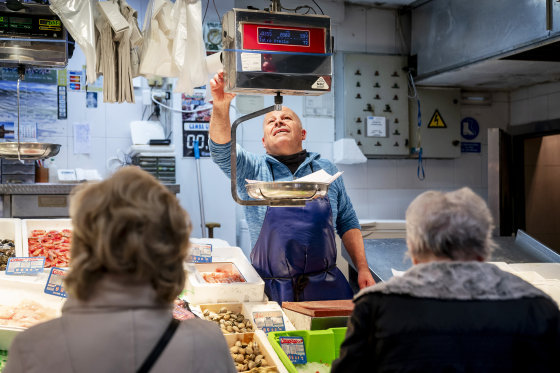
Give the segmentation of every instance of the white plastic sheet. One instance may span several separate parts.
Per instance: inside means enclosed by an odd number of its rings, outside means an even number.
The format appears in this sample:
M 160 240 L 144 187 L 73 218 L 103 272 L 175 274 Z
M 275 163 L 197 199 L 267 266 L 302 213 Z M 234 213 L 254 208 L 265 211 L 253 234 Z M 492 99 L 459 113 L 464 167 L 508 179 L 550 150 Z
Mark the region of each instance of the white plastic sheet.
M 95 6 L 96 0 L 50 0 L 50 9 L 59 17 L 70 34 L 78 44 L 85 55 L 86 59 L 86 66 L 87 84 L 93 84 L 97 78 L 96 65 L 96 41 L 94 24 L 94 20 L 97 15 L 97 10 Z
M 205 47 L 202 32 L 201 0 L 176 0 L 175 7 L 179 6 L 181 15 L 177 24 L 176 36 L 174 40 L 173 56 L 180 72 L 178 80 L 174 90 L 176 92 L 184 92 L 188 94 L 192 94 L 194 88 L 206 84 L 208 73 L 206 67 L 205 56 L 206 58 Z
M 174 91 L 192 94 L 194 88 L 205 84 L 208 79 L 208 73 L 205 59 L 206 55 L 202 32 L 201 0 L 176 0 L 174 4 L 167 0 L 151 0 L 147 9 L 143 32 L 144 36 L 144 42 L 140 68 L 140 73 L 147 77 L 155 76 L 178 77 Z
M 172 4 L 169 0 L 150 0 L 145 16 L 143 28 L 144 41 L 140 61 L 140 74 L 148 78 L 153 76 L 174 77 L 178 76 L 178 71 L 176 66 L 173 62 L 172 55 L 173 42 L 171 38 L 172 31 L 175 27 L 171 16 Z

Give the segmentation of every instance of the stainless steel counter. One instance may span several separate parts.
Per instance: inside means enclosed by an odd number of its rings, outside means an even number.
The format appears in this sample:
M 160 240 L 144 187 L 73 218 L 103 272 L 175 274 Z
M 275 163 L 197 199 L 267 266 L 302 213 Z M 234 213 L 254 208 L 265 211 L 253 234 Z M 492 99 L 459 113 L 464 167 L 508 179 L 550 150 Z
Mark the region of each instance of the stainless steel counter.
M 560 255 L 537 241 L 523 231 L 519 230 L 516 237 L 494 237 L 497 247 L 488 261 L 496 262 L 517 263 L 560 263 Z M 368 264 L 373 276 L 376 281 L 385 281 L 393 276 L 392 270 L 401 271 L 405 271 L 412 266 L 410 258 L 406 256 L 407 248 L 405 239 L 364 239 L 366 256 Z M 354 274 L 350 274 L 351 279 L 355 273 L 355 269 L 345 248 L 342 246 L 342 255 L 349 263 Z
M 0 197 L 2 200 L 2 217 L 7 218 L 13 217 L 20 218 L 49 217 L 68 217 L 68 197 L 71 192 L 78 184 L 60 184 L 39 183 L 35 184 L 0 184 Z M 176 184 L 163 184 L 172 192 L 176 194 L 180 192 L 180 185 Z

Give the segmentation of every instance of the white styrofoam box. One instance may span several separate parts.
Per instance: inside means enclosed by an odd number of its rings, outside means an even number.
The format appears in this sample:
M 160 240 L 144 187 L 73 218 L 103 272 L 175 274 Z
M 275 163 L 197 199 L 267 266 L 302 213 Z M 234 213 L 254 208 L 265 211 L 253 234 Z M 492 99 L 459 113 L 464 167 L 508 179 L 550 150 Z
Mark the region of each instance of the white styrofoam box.
M 8 279 L 7 275 L 0 279 L 0 305 L 7 306 L 14 306 L 25 300 L 32 300 L 46 307 L 52 308 L 55 312 L 56 316 L 60 316 L 60 312 L 65 301 L 65 298 L 49 295 L 44 293 L 45 281 L 27 282 L 22 282 L 15 279 Z M 11 343 L 18 333 L 26 329 L 22 327 L 0 326 L 0 349 L 4 350 L 8 350 Z
M 21 222 L 22 246 L 23 248 L 23 256 L 29 256 L 28 239 L 32 231 L 38 229 L 42 229 L 47 231 L 52 230 L 56 230 L 60 231 L 64 229 L 72 229 L 71 219 L 65 218 L 60 219 L 22 219 Z
M 218 312 L 222 307 L 226 307 L 229 310 L 234 312 L 243 314 L 245 318 L 250 320 L 255 330 L 257 329 L 253 315 L 253 312 L 281 311 L 286 331 L 287 330 L 296 330 L 294 326 L 278 303 L 273 301 L 266 301 L 262 302 L 227 303 L 191 305 L 191 311 L 201 318 L 204 318 L 203 311 L 207 309 L 213 312 Z M 227 333 L 231 335 L 236 333 Z
M 507 264 L 503 262 L 491 262 L 502 270 L 518 276 L 549 295 L 560 307 L 560 279 L 558 276 L 560 268 L 560 264 L 556 263 L 517 263 Z
M 256 326 L 254 323 L 250 313 L 249 314 L 245 308 L 245 303 L 217 303 L 213 304 L 203 304 L 199 305 L 200 311 L 201 312 L 200 317 L 204 318 L 203 313 L 207 310 L 211 312 L 218 313 L 221 308 L 224 307 L 229 311 L 231 311 L 237 314 L 242 314 L 246 319 L 250 321 L 251 325 L 253 331 L 256 330 Z M 228 334 L 236 334 L 235 332 L 227 333 Z
M 190 240 L 192 243 L 201 244 L 211 244 L 214 253 L 217 248 L 231 248 L 230 244 L 226 241 L 221 239 L 215 238 L 195 238 L 191 237 Z
M 216 262 L 225 262 L 230 261 L 234 259 L 244 260 L 250 265 L 247 258 L 243 252 L 240 247 L 222 246 L 213 246 L 212 251 L 212 260 Z
M 249 262 L 239 247 L 234 247 L 227 248 L 220 247 L 213 249 L 212 258 L 214 264 L 219 263 L 233 263 L 247 282 L 225 283 L 207 283 L 201 280 L 200 275 L 196 268 L 196 264 L 185 264 L 185 269 L 188 271 L 186 285 L 186 295 L 190 303 L 197 304 L 238 302 L 259 302 L 264 300 L 264 282 Z
M 21 219 L 5 218 L 0 218 L 0 239 L 9 239 L 14 241 L 16 256 L 23 256 L 23 251 L 21 231 Z
M 508 266 L 514 271 L 534 271 L 546 279 L 555 279 L 560 280 L 560 263 L 510 263 Z
M 229 347 L 233 347 L 237 341 L 241 341 L 243 343 L 248 343 L 255 340 L 258 344 L 260 349 L 260 354 L 264 355 L 265 358 L 268 363 L 267 366 L 274 367 L 281 373 L 288 372 L 281 361 L 271 345 L 265 333 L 258 329 L 255 333 L 231 334 L 224 335 L 224 336 Z

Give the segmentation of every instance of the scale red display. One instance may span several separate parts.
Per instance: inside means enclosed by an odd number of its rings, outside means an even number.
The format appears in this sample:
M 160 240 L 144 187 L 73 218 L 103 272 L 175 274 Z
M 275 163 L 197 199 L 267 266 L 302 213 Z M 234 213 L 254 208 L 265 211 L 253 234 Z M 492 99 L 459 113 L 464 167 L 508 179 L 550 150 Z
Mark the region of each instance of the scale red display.
M 325 53 L 325 29 L 321 28 L 312 28 L 285 26 L 280 26 L 257 24 L 243 24 L 243 49 L 254 50 L 260 50 L 286 52 L 321 53 Z

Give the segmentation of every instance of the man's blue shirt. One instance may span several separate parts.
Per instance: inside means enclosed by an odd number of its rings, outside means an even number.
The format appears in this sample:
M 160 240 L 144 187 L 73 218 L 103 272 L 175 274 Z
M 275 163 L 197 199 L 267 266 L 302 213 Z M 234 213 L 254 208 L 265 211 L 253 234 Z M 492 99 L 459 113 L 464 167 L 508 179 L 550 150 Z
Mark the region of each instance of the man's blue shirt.
M 249 152 L 237 144 L 237 190 L 240 197 L 245 200 L 251 199 L 245 189 L 246 179 L 264 181 L 288 181 L 296 179 L 322 169 L 332 175 L 339 171 L 333 163 L 325 159 L 321 159 L 319 153 L 308 152 L 307 157 L 293 175 L 288 167 L 270 155 L 259 155 Z M 342 178 L 340 177 L 329 186 L 328 195 L 332 210 L 332 216 L 335 228 L 341 238 L 348 229 L 360 228 L 359 222 L 350 200 L 346 192 Z M 251 240 L 251 248 L 255 245 L 262 227 L 266 212 L 268 206 L 243 206 L 245 215 L 249 228 Z M 231 178 L 231 170 L 230 155 L 231 143 L 220 144 L 210 141 L 210 150 L 212 159 L 229 178 Z

